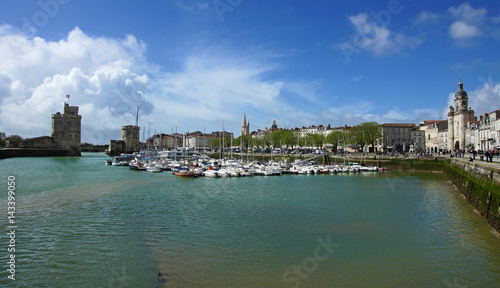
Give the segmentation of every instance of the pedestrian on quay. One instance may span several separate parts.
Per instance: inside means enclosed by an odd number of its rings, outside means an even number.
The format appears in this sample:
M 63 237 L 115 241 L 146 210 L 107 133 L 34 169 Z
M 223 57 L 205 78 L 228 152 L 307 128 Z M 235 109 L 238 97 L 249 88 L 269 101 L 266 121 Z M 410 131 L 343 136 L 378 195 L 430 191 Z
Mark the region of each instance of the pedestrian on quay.
M 489 156 L 490 158 L 490 162 L 492 162 L 493 158 L 493 151 L 490 151 L 490 156 Z
M 490 156 L 490 151 L 488 150 L 484 153 L 485 159 L 486 157 L 486 162 L 489 162 Z

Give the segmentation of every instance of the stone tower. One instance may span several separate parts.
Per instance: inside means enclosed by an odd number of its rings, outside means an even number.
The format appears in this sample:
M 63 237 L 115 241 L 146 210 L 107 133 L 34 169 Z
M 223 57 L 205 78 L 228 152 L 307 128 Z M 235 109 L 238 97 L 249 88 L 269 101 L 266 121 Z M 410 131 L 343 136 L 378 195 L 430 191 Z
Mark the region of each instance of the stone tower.
M 140 139 L 139 137 L 140 127 L 132 125 L 126 125 L 128 126 L 123 126 L 121 127 L 122 131 L 122 140 L 125 144 L 126 146 L 125 151 L 126 149 L 126 153 L 130 153 L 141 150 L 140 149 Z
M 466 129 L 467 123 L 474 120 L 474 111 L 468 107 L 468 97 L 467 93 L 463 88 L 463 84 L 461 78 L 458 85 L 458 89 L 455 95 L 454 101 L 455 107 L 450 106 L 450 110 L 448 114 L 448 137 L 447 146 L 448 150 L 458 150 L 456 149 L 465 150 L 466 148 L 465 144 L 466 134 Z
M 250 134 L 249 130 L 250 124 L 246 119 L 246 114 L 244 113 L 243 121 L 242 124 L 241 128 L 240 133 L 241 136 L 245 135 L 249 135 Z
M 71 106 L 67 103 L 65 103 L 64 108 L 64 113 L 57 112 L 56 114 L 52 114 L 52 136 L 56 145 L 58 149 L 65 149 L 74 151 L 76 155 L 81 155 L 81 122 L 82 116 L 78 114 L 78 106 Z

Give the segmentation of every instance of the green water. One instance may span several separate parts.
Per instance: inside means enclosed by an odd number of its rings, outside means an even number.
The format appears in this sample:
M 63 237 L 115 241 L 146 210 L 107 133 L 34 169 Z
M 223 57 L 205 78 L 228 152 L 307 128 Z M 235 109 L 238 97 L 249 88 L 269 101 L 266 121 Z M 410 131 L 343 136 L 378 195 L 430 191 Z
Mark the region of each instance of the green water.
M 339 175 L 306 175 L 272 177 L 180 179 L 167 172 L 155 174 L 130 170 L 126 167 L 105 166 L 102 154 L 87 154 L 78 158 L 23 158 L 0 160 L 0 173 L 4 192 L 0 204 L 2 230 L 7 232 L 7 176 L 15 175 L 17 188 L 16 209 L 16 281 L 8 280 L 8 236 L 4 232 L 0 238 L 1 254 L 0 286 L 10 287 L 500 287 L 500 240 L 486 223 L 441 174 L 382 173 Z

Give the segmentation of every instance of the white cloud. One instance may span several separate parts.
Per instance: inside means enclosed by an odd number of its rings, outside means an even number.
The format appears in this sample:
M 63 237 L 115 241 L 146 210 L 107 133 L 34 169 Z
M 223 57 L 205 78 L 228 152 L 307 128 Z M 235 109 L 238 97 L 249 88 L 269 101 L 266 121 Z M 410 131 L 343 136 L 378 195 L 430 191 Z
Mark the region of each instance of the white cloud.
M 468 2 L 466 2 L 457 7 L 452 7 L 448 9 L 448 13 L 449 13 L 456 19 L 461 20 L 467 23 L 476 23 L 481 22 L 485 19 L 487 12 L 488 11 L 484 8 L 480 8 L 476 9 L 472 8 Z
M 388 27 L 370 19 L 370 16 L 366 13 L 360 13 L 360 14 L 348 17 L 348 18 L 354 29 L 354 34 L 349 42 L 343 42 L 336 46 L 339 48 L 346 54 L 346 50 L 350 49 L 353 51 L 362 50 L 367 51 L 377 56 L 395 53 L 400 53 L 402 49 L 408 47 L 412 48 L 418 46 L 421 42 L 420 38 L 406 36 L 402 33 L 393 33 Z
M 109 139 L 121 139 L 121 126 L 135 123 L 136 107 L 140 105 L 140 117 L 141 133 L 151 122 L 151 132 L 168 131 L 173 127 L 178 127 L 180 132 L 201 130 L 206 126 L 208 132 L 221 129 L 224 122 L 228 131 L 238 131 L 244 111 L 251 112 L 250 120 L 255 130 L 269 125 L 270 115 L 289 123 L 307 114 L 294 107 L 290 98 L 300 98 L 300 106 L 317 103 L 315 91 L 317 83 L 275 81 L 266 79 L 266 75 L 278 67 L 266 60 L 265 53 L 254 51 L 241 55 L 234 55 L 218 47 L 195 52 L 197 56 L 187 56 L 177 72 L 167 72 L 146 61 L 146 45 L 130 34 L 122 39 L 101 38 L 90 37 L 77 28 L 70 32 L 67 38 L 54 42 L 37 37 L 31 38 L 16 32 L 8 26 L 0 26 L 0 53 L 7 56 L 0 64 L 0 130 L 10 134 L 19 134 L 26 138 L 50 134 L 51 120 L 50 115 L 62 109 L 66 94 L 71 94 L 70 103 L 79 107 L 82 118 L 82 141 L 97 143 L 109 143 Z
M 455 7 L 450 7 L 446 12 L 438 13 L 424 11 L 419 13 L 413 24 L 416 26 L 424 27 L 428 24 L 436 24 L 437 31 L 440 31 L 439 27 L 448 27 L 448 35 L 454 40 L 456 45 L 461 46 L 469 46 L 473 44 L 472 40 L 478 39 L 482 36 L 491 37 L 497 37 L 498 31 L 493 25 L 498 24 L 495 17 L 489 18 L 487 15 L 488 11 L 484 8 L 474 8 L 468 3 L 464 3 Z
M 439 20 L 440 16 L 438 13 L 429 12 L 425 11 L 421 11 L 413 22 L 414 25 L 422 25 L 431 24 Z
M 96 131 L 101 131 L 99 138 L 105 139 L 110 128 L 114 130 L 113 138 L 119 138 L 121 125 L 133 123 L 135 106 L 141 106 L 146 114 L 152 112 L 152 106 L 140 91 L 145 91 L 149 81 L 145 74 L 137 74 L 131 70 L 139 71 L 143 64 L 143 55 L 145 51 L 145 45 L 130 35 L 123 39 L 93 38 L 86 35 L 78 28 L 70 32 L 67 38 L 56 42 L 50 42 L 38 37 L 31 39 L 8 26 L 3 26 L 0 38 L 0 52 L 6 56 L 0 63 L 0 100 L 2 104 L 0 110 L 0 127 L 8 134 L 18 134 L 32 137 L 50 133 L 51 121 L 50 115 L 62 110 L 66 94 L 71 94 L 70 101 L 72 105 L 80 106 L 80 113 L 83 117 L 82 126 L 82 141 L 91 141 L 96 139 L 89 139 L 89 135 L 97 135 Z M 44 131 L 38 135 L 33 131 Z
M 468 24 L 462 21 L 455 21 L 450 27 L 449 32 L 452 38 L 456 40 L 464 40 L 480 36 L 481 35 L 481 31 L 476 27 Z

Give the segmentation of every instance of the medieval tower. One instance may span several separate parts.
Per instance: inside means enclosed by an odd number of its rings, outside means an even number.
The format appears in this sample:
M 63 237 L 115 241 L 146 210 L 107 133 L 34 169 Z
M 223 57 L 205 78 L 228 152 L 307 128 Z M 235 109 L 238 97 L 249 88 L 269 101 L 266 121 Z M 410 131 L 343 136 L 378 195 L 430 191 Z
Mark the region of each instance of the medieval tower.
M 448 150 L 458 150 L 456 149 L 465 150 L 466 148 L 465 144 L 466 134 L 466 129 L 467 123 L 474 120 L 474 112 L 468 105 L 468 97 L 467 93 L 463 88 L 463 84 L 460 78 L 458 86 L 458 90 L 455 94 L 454 103 L 456 107 L 450 106 L 450 110 L 448 114 L 448 127 L 447 144 Z
M 130 153 L 135 152 L 140 150 L 140 141 L 139 137 L 140 131 L 140 127 L 132 125 L 126 125 L 128 126 L 123 126 L 121 127 L 122 131 L 122 140 L 125 144 L 125 149 L 126 153 Z
M 243 121 L 242 124 L 241 128 L 240 133 L 241 136 L 245 135 L 249 135 L 250 133 L 250 124 L 246 119 L 246 114 L 244 113 Z
M 77 155 L 81 155 L 81 122 L 82 116 L 78 114 L 78 106 L 71 106 L 70 107 L 68 103 L 64 103 L 64 113 L 57 112 L 56 114 L 52 114 L 52 135 L 55 144 L 57 148 L 61 149 L 65 149 L 74 151 Z

